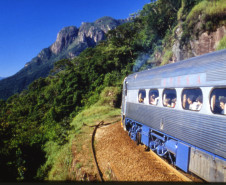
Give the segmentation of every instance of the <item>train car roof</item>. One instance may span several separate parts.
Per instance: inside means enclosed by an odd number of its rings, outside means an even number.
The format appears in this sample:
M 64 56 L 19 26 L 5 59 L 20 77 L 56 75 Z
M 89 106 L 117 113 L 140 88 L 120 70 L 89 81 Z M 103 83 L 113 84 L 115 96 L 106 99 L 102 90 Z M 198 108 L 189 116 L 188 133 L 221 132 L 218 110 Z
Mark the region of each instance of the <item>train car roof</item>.
M 134 73 L 128 76 L 126 79 L 128 89 L 147 88 L 183 87 L 205 86 L 222 85 L 226 85 L 226 49 L 214 52 L 191 58 L 171 64 L 168 64 L 163 66 L 145 70 L 140 72 Z

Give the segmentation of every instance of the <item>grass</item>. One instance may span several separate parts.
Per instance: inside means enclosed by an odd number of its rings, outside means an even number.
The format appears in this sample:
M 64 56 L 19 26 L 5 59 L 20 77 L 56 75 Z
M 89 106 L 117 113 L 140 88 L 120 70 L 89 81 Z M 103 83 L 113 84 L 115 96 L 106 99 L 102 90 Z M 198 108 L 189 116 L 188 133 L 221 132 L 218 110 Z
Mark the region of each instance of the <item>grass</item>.
M 178 21 L 182 19 L 184 9 L 185 5 L 185 1 L 183 0 L 181 2 L 181 8 L 178 10 L 177 15 L 177 19 Z
M 55 181 L 65 181 L 69 179 L 69 177 L 68 172 L 71 166 L 72 159 L 71 148 L 69 144 L 66 144 L 58 151 L 56 157 L 54 161 L 55 164 L 52 169 L 49 173 L 48 178 L 48 180 Z
M 164 65 L 168 64 L 169 63 L 171 58 L 172 58 L 173 54 L 174 53 L 170 50 L 167 50 L 164 55 L 162 61 L 161 66 Z
M 181 37 L 181 44 L 183 45 L 187 43 L 191 37 L 198 38 L 200 34 L 206 31 L 209 33 L 214 31 L 221 26 L 225 25 L 226 23 L 225 19 L 226 13 L 225 8 L 226 10 L 226 5 L 225 0 L 216 0 L 212 1 L 204 0 L 200 2 L 200 3 L 193 7 L 193 8 L 189 13 L 186 19 L 183 23 L 182 28 L 183 26 L 183 33 Z M 180 17 L 180 15 L 177 16 Z
M 188 27 L 190 28 L 194 27 L 195 24 L 201 20 L 199 19 L 205 20 L 203 21 L 207 22 L 210 20 L 216 20 L 217 17 L 217 20 L 222 20 L 226 14 L 225 9 L 226 9 L 226 5 L 225 0 L 210 1 L 204 0 L 195 6 L 188 15 L 186 21 L 188 23 Z
M 112 171 L 109 167 L 105 172 L 106 175 L 109 181 L 113 180 L 112 179 Z
M 74 128 L 70 131 L 69 138 L 69 142 L 62 146 L 59 146 L 54 143 L 49 143 L 45 146 L 48 158 L 46 163 L 39 169 L 44 171 L 49 168 L 50 169 L 45 180 L 56 181 L 74 180 L 79 181 L 87 180 L 84 176 L 95 176 L 94 162 L 93 160 L 91 148 L 91 135 L 93 131 L 94 127 L 89 126 L 95 125 L 104 120 L 105 123 L 116 122 L 120 120 L 120 109 L 114 107 L 114 103 L 120 95 L 120 88 L 114 87 L 108 87 L 103 90 L 100 96 L 100 100 L 95 104 L 86 109 L 81 112 L 75 117 L 71 123 L 71 126 Z
M 226 36 L 224 36 L 220 41 L 218 45 L 217 46 L 216 50 L 226 49 Z

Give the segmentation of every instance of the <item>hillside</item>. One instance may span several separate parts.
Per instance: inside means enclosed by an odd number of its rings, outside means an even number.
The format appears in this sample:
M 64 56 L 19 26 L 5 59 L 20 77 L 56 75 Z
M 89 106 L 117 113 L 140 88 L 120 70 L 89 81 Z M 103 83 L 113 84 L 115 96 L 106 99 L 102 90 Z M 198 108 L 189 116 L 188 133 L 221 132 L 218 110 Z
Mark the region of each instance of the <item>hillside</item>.
M 226 14 L 225 10 L 226 6 L 224 0 L 218 0 L 214 1 L 206 0 L 199 0 L 191 1 L 181 0 L 180 3 L 172 3 L 168 2 L 168 6 L 173 6 L 175 7 L 164 14 L 169 16 L 167 17 L 162 16 L 161 10 L 155 10 L 157 6 L 153 5 L 145 5 L 141 14 L 143 16 L 147 16 L 147 26 L 150 30 L 154 26 L 158 26 L 160 30 L 158 30 L 161 36 L 164 27 L 161 21 L 165 21 L 165 19 L 174 20 L 173 24 L 168 23 L 162 38 L 159 35 L 157 41 L 151 42 L 152 50 L 150 56 L 146 61 L 142 63 L 143 67 L 142 66 L 141 70 L 147 68 L 157 65 L 164 65 L 170 63 L 172 63 L 192 57 L 215 51 L 220 49 L 224 49 L 226 44 Z M 155 16 L 159 15 L 161 20 L 158 24 L 154 23 Z M 161 1 L 159 1 L 155 4 L 161 4 Z M 175 14 L 171 13 L 173 12 L 178 12 Z M 150 31 L 150 36 L 153 31 Z
M 6 100 L 0 100 L 0 164 L 1 168 L 0 181 L 64 180 L 68 180 L 73 155 L 71 151 L 72 143 L 78 146 L 80 151 L 88 131 L 86 125 L 91 125 L 102 119 L 118 118 L 120 112 L 122 80 L 131 72 L 166 64 L 214 50 L 226 48 L 225 31 L 226 19 L 225 4 L 223 0 L 214 1 L 200 0 L 189 1 L 159 0 L 158 1 L 145 5 L 134 19 L 111 30 L 106 35 L 106 39 L 100 42 L 94 47 L 87 48 L 76 57 L 67 59 L 58 58 L 50 75 L 45 78 L 40 78 L 29 85 L 27 89 L 18 94 L 12 96 Z M 65 42 L 67 46 L 58 47 L 54 44 L 43 52 L 51 51 L 57 53 L 63 48 L 64 54 L 68 52 L 76 39 Z M 199 47 L 200 38 L 204 38 L 205 46 L 209 44 L 210 48 L 201 51 L 195 50 L 194 43 Z M 68 27 L 61 32 L 73 35 L 77 32 L 75 27 Z M 38 65 L 38 59 L 27 64 L 26 70 Z M 80 29 L 87 27 L 93 29 L 92 24 L 84 23 Z M 26 85 L 26 81 L 21 75 L 21 83 Z M 5 80 L 0 81 L 0 85 L 7 82 Z M 44 62 L 43 71 L 48 64 Z M 86 167 L 92 166 L 92 160 Z M 212 35 L 216 35 L 217 39 L 213 39 Z M 96 24 L 100 24 L 97 20 Z M 39 55 L 44 57 L 47 55 Z
M 99 42 L 105 39 L 105 34 L 110 30 L 115 28 L 122 23 L 126 22 L 126 20 L 116 20 L 110 17 L 103 17 L 92 23 L 84 23 L 78 28 L 74 26 L 65 27 L 57 34 L 57 38 L 55 42 L 49 47 L 44 49 L 35 57 L 29 62 L 18 72 L 14 75 L 4 79 L 0 83 L 0 99 L 6 99 L 15 93 L 19 93 L 23 90 L 27 88 L 30 83 L 37 79 L 41 77 L 48 77 L 49 73 L 53 67 L 55 62 L 64 59 L 70 59 L 74 58 L 80 54 L 84 50 L 89 47 L 93 47 Z

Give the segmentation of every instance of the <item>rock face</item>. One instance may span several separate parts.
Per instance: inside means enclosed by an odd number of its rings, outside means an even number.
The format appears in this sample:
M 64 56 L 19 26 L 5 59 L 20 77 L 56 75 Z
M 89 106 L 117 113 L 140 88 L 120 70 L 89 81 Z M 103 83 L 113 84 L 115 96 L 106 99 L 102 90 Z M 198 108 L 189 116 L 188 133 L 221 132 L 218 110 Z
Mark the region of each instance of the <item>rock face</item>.
M 57 35 L 57 39 L 52 45 L 47 48 L 43 49 L 37 56 L 33 58 L 30 62 L 26 63 L 25 67 L 13 76 L 6 78 L 0 81 L 0 99 L 6 99 L 15 93 L 20 92 L 27 87 L 30 83 L 39 78 L 48 76 L 50 70 L 52 69 L 55 62 L 67 58 L 73 58 L 79 55 L 82 51 L 88 47 L 94 47 L 97 43 L 105 38 L 105 34 L 110 30 L 115 28 L 119 25 L 127 21 L 128 20 L 116 20 L 110 17 L 103 17 L 92 23 L 83 23 L 79 29 L 74 26 L 64 27 Z
M 216 30 L 216 31 L 209 34 L 206 32 L 202 33 L 198 40 L 191 40 L 190 43 L 192 49 L 192 53 L 196 56 L 211 52 L 215 51 L 217 46 L 219 42 L 226 34 L 226 27 L 224 26 L 221 27 Z
M 54 60 L 57 58 L 57 60 L 64 58 L 74 58 L 74 57 L 79 55 L 85 48 L 89 47 L 93 47 L 100 41 L 104 39 L 105 39 L 105 34 L 110 30 L 127 21 L 120 20 L 116 20 L 110 17 L 103 17 L 93 22 L 95 23 L 82 23 L 81 27 L 79 28 L 74 27 L 76 26 L 71 26 L 63 28 L 57 35 L 57 39 L 56 40 L 51 46 L 42 50 L 38 55 L 25 65 L 25 67 L 29 66 L 30 64 L 35 63 L 39 64 L 47 62 Z
M 78 35 L 78 29 L 76 27 L 72 26 L 68 27 L 63 28 L 59 33 L 58 33 L 56 41 L 53 45 L 50 46 L 50 50 L 52 53 L 57 55 L 58 54 L 65 48 L 67 48 L 75 39 Z
M 200 35 L 198 39 L 194 39 L 190 40 L 188 44 L 183 46 L 182 48 L 180 45 L 180 40 L 182 33 L 182 28 L 180 27 L 178 27 L 175 34 L 177 37 L 176 41 L 174 43 L 172 50 L 173 54 L 173 58 L 177 61 L 183 60 L 188 58 L 201 55 L 207 53 L 215 51 L 217 46 L 219 42 L 226 34 L 226 28 L 225 26 L 221 26 L 223 27 L 219 27 L 215 32 L 207 33 L 209 32 L 204 32 Z

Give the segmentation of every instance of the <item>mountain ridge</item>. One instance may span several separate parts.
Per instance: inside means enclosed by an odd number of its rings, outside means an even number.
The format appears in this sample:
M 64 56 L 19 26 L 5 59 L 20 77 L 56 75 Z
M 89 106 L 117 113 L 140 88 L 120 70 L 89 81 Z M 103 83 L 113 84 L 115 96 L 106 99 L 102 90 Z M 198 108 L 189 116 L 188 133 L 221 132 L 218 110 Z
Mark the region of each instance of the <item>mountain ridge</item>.
M 79 55 L 82 51 L 89 47 L 93 47 L 100 41 L 105 39 L 105 35 L 107 32 L 128 21 L 129 20 L 117 20 L 107 16 L 97 19 L 94 23 L 83 22 L 81 26 L 78 28 L 75 26 L 70 26 L 62 28 L 58 33 L 56 40 L 53 44 L 48 47 L 41 50 L 39 54 L 30 61 L 25 64 L 24 68 L 23 68 L 15 74 L 11 76 L 0 81 L 0 99 L 6 99 L 12 95 L 18 93 L 27 88 L 30 83 L 39 78 L 48 76 L 49 72 L 53 67 L 55 62 L 64 59 L 72 59 Z
M 0 100 L 0 130 L 1 140 L 0 161 L 1 167 L 0 180 L 4 182 L 19 182 L 69 181 L 99 181 L 91 177 L 98 177 L 93 167 L 94 162 L 87 147 L 90 140 L 89 132 L 92 125 L 101 121 L 112 122 L 107 116 L 114 117 L 120 114 L 119 108 L 121 104 L 122 82 L 132 71 L 135 64 L 140 64 L 136 71 L 176 62 L 193 54 L 199 55 L 200 51 L 194 50 L 191 40 L 202 46 L 210 46 L 200 52 L 208 52 L 213 49 L 226 48 L 226 38 L 225 31 L 215 35 L 218 39 L 212 38 L 217 30 L 226 24 L 225 15 L 226 3 L 223 7 L 223 0 L 216 1 L 213 7 L 212 2 L 204 0 L 184 1 L 171 1 L 159 0 L 146 5 L 135 20 L 122 25 L 108 32 L 106 41 L 84 51 L 72 60 L 62 60 L 56 63 L 57 74 L 35 80 L 28 89 L 17 95 L 12 96 L 5 101 Z M 200 25 L 199 17 L 204 18 L 201 30 L 195 28 Z M 24 69 L 35 68 L 36 63 L 31 63 Z M 208 13 L 211 8 L 217 13 L 213 16 Z M 67 48 L 61 51 L 67 51 L 73 48 L 71 43 Z M 205 25 L 209 22 L 214 24 L 206 29 Z M 51 51 L 47 49 L 43 51 L 42 56 Z M 205 37 L 200 40 L 199 39 L 203 33 Z M 93 23 L 84 25 L 90 27 Z M 20 82 L 26 83 L 25 79 Z

